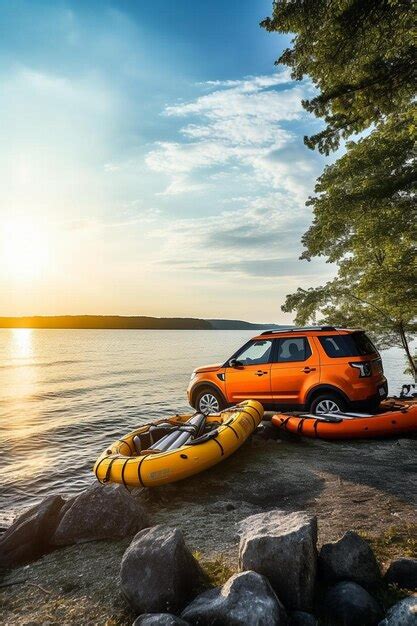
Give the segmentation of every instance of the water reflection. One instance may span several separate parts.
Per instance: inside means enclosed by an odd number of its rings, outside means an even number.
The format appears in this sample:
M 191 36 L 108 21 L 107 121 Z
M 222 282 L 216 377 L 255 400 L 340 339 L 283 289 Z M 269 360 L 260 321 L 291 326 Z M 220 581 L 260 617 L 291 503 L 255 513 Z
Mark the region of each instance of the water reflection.
M 3 332 L 7 343 L 2 347 L 0 343 L 0 354 L 1 364 L 4 368 L 1 373 L 0 380 L 0 452 L 3 462 L 0 467 L 0 483 L 4 488 L 6 500 L 9 508 L 8 493 L 13 486 L 20 493 L 24 503 L 30 500 L 33 481 L 47 470 L 49 463 L 47 454 L 38 443 L 38 437 L 36 431 L 36 424 L 40 419 L 42 408 L 40 404 L 28 407 L 23 398 L 35 393 L 38 388 L 38 370 L 32 366 L 35 356 L 34 333 L 32 329 L 21 328 Z
M 29 358 L 33 356 L 33 330 L 28 328 L 20 328 L 16 329 L 11 329 L 12 339 L 10 343 L 10 357 L 13 359 Z
M 37 373 L 36 368 L 31 367 L 35 354 L 32 329 L 21 328 L 23 329 L 13 329 L 10 344 L 9 352 L 12 363 L 18 360 L 25 360 L 28 362 L 18 368 L 12 368 L 6 373 L 7 395 L 12 398 L 12 403 L 16 403 L 22 397 L 33 394 L 36 390 L 37 378 Z

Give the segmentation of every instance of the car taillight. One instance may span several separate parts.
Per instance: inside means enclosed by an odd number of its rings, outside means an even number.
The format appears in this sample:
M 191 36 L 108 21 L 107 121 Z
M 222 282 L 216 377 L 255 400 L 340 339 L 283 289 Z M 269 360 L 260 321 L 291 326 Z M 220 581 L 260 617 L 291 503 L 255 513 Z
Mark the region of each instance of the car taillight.
M 384 370 L 383 371 L 383 366 L 381 358 L 377 358 L 379 359 L 375 359 L 372 363 L 374 370 L 377 373 L 383 374 Z
M 359 370 L 359 377 L 363 378 L 364 377 L 370 377 L 372 374 L 372 368 L 370 363 L 368 362 L 350 362 L 349 365 L 354 368 Z

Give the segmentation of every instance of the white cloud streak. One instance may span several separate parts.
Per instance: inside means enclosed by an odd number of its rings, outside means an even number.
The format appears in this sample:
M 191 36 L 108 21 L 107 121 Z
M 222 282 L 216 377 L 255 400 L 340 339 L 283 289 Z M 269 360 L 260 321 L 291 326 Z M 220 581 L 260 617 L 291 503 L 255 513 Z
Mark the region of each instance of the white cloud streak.
M 285 69 L 274 74 L 255 76 L 249 76 L 243 79 L 237 80 L 222 80 L 207 81 L 200 83 L 198 83 L 204 87 L 213 88 L 232 88 L 244 92 L 251 92 L 292 82 L 289 69 Z
M 312 175 L 312 163 L 306 158 L 305 150 L 288 126 L 305 115 L 301 105 L 301 101 L 308 87 L 300 84 L 282 88 L 289 80 L 288 72 L 284 71 L 268 76 L 250 77 L 246 79 L 233 81 L 209 81 L 202 85 L 212 91 L 189 101 L 167 106 L 163 113 L 167 117 L 185 119 L 189 122 L 179 129 L 185 140 L 173 142 L 160 142 L 147 154 L 146 163 L 150 169 L 168 175 L 171 181 L 162 193 L 168 195 L 202 190 L 209 184 L 214 168 L 223 167 L 225 171 L 232 167 L 249 168 L 259 184 L 275 189 L 283 189 L 297 197 L 298 201 L 305 195 L 306 189 L 303 179 Z M 197 171 L 204 171 L 206 181 L 197 183 L 189 179 Z
M 246 279 L 264 279 L 268 281 L 295 275 L 309 277 L 318 270 L 309 263 L 302 263 L 297 259 L 301 250 L 300 233 L 309 217 L 306 208 L 299 209 L 294 201 L 289 201 L 287 195 L 279 192 L 275 192 L 252 200 L 242 198 L 238 200 L 241 207 L 234 210 L 228 210 L 216 215 L 184 219 L 155 226 L 152 235 L 160 240 L 158 264 L 162 264 L 169 271 L 182 271 L 222 275 L 223 279 L 228 276 L 239 276 Z M 285 205 L 284 212 L 276 209 Z

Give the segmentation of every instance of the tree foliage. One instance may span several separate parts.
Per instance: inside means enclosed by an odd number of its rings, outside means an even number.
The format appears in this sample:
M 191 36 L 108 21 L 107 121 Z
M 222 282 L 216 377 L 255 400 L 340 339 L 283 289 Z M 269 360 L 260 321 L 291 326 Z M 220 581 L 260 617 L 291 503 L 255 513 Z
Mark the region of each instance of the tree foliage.
M 304 139 L 309 147 L 317 147 L 326 154 L 338 147 L 341 138 L 348 138 L 352 133 L 362 131 L 372 124 L 401 109 L 404 103 L 411 100 L 415 92 L 416 62 L 416 41 L 412 26 L 415 19 L 415 8 L 411 0 L 279 0 L 273 3 L 273 16 L 264 20 L 262 24 L 267 30 L 285 33 L 295 33 L 291 48 L 286 49 L 277 61 L 291 67 L 293 79 L 299 80 L 308 75 L 319 91 L 317 96 L 303 103 L 306 109 L 325 120 L 326 128 L 316 135 Z
M 352 134 L 369 130 L 358 142 L 346 142 L 346 153 L 332 165 L 326 167 L 316 184 L 315 195 L 306 202 L 313 210 L 313 223 L 302 238 L 305 249 L 301 258 L 308 260 L 315 256 L 323 256 L 338 266 L 337 277 L 325 285 L 307 290 L 301 289 L 287 297 L 283 311 L 296 311 L 296 323 L 306 324 L 310 320 L 349 326 L 364 326 L 377 334 L 381 346 L 400 345 L 405 349 L 411 369 L 416 375 L 416 364 L 411 355 L 408 342 L 417 330 L 417 271 L 416 262 L 417 216 L 415 200 L 415 146 L 416 132 L 415 85 L 415 51 L 412 30 L 413 11 L 411 2 L 400 0 L 278 0 L 273 4 L 273 16 L 262 23 L 268 30 L 295 33 L 291 48 L 286 50 L 277 61 L 290 66 L 295 80 L 308 75 L 320 92 L 312 100 L 303 102 L 304 107 L 324 119 L 326 126 L 322 132 L 305 140 L 308 146 L 327 154 Z
M 306 249 L 301 257 L 310 260 L 312 256 L 325 255 L 329 261 L 344 264 L 345 256 L 352 255 L 364 261 L 365 269 L 370 270 L 374 265 L 384 272 L 384 260 L 391 254 L 398 255 L 398 261 L 413 250 L 417 234 L 416 228 L 417 218 L 415 199 L 415 142 L 416 126 L 415 113 L 410 109 L 406 113 L 391 116 L 386 123 L 381 123 L 371 134 L 355 143 L 349 141 L 346 154 L 332 165 L 326 167 L 315 187 L 316 195 L 308 200 L 307 205 L 313 207 L 314 218 L 313 223 L 301 239 Z

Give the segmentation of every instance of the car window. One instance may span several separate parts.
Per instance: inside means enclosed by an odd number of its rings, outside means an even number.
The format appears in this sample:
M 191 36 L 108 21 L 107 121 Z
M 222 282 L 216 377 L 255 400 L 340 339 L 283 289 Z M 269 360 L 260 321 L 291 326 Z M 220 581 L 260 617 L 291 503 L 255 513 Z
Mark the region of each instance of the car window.
M 260 340 L 254 342 L 248 346 L 244 348 L 242 352 L 237 355 L 236 358 L 239 362 L 245 365 L 268 363 L 270 359 L 272 344 L 272 340 Z
M 365 333 L 361 332 L 348 335 L 319 336 L 319 340 L 327 355 L 331 358 L 357 356 L 363 356 L 377 353 L 377 350 Z
M 278 344 L 275 358 L 276 362 L 291 362 L 304 361 L 310 357 L 312 353 L 310 346 L 306 337 L 293 337 L 289 338 L 284 338 L 277 340 Z

